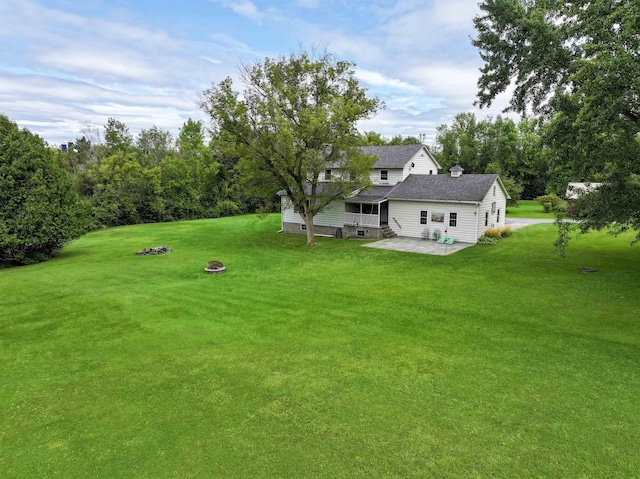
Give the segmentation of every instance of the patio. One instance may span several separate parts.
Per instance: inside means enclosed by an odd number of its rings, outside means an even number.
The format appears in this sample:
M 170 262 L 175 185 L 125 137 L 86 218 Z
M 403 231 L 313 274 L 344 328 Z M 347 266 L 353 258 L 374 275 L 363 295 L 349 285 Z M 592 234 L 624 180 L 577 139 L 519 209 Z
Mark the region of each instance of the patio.
M 434 241 L 411 238 L 397 237 L 364 244 L 365 247 L 391 250 L 443 256 L 452 254 L 456 252 L 475 245 L 471 243 L 463 243 L 457 242 L 451 245 L 440 244 Z

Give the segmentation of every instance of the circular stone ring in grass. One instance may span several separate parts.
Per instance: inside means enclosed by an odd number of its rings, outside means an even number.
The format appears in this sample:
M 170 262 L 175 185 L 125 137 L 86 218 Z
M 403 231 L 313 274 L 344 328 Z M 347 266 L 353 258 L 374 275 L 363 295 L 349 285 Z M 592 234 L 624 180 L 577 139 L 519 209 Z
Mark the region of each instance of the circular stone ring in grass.
M 205 269 L 206 274 L 218 274 L 224 272 L 226 268 L 225 267 L 221 262 L 217 261 L 210 261 L 208 265 Z

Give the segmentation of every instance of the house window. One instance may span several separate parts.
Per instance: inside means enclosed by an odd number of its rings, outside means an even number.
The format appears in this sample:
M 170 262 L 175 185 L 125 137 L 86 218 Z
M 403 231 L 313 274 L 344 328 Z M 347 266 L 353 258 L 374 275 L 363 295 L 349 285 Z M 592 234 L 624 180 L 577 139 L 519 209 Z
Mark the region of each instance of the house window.
M 497 222 L 501 221 L 500 220 L 500 211 L 498 208 L 497 213 L 496 223 Z
M 306 224 L 300 224 L 300 230 L 302 231 L 306 231 L 307 229 L 307 228 Z
M 443 213 L 432 213 L 431 216 L 431 221 L 437 223 L 444 223 L 444 218 L 445 214 Z
M 373 215 L 377 215 L 378 213 L 378 205 L 376 204 L 362 204 L 362 213 L 364 214 Z
M 383 182 L 384 181 L 388 180 L 388 170 L 381 170 L 380 173 L 380 178 Z
M 358 237 L 364 237 L 365 235 L 365 231 L 363 230 L 357 230 L 356 233 Z
M 420 224 L 423 225 L 427 225 L 428 213 L 427 211 L 420 211 Z
M 452 227 L 457 227 L 457 213 L 450 213 L 449 216 L 449 226 Z
M 486 212 L 485 215 L 485 227 L 488 226 L 489 216 L 489 212 Z
M 327 181 L 331 180 L 332 175 L 332 171 L 331 169 L 327 169 L 326 171 L 325 169 L 325 180 Z
M 493 186 L 493 195 L 495 198 L 496 194 L 496 186 Z
M 429 170 L 429 175 L 432 175 L 433 174 L 433 170 Z
M 496 211 L 496 202 L 492 202 L 491 209 L 491 213 L 495 213 Z
M 361 213 L 361 205 L 357 203 L 345 203 L 345 212 L 348 213 Z

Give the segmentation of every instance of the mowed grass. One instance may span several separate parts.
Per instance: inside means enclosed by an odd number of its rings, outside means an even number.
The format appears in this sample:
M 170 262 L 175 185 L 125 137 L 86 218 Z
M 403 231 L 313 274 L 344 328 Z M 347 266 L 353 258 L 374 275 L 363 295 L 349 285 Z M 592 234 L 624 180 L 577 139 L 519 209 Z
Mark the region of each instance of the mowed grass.
M 630 236 L 586 235 L 573 241 L 564 260 L 553 250 L 554 225 L 530 225 L 494 246 L 469 248 L 445 258 L 364 248 L 361 242 L 320 238 L 316 247 L 307 248 L 304 236 L 279 234 L 279 215 L 263 219 L 249 216 L 211 220 L 121 227 L 90 234 L 68 246 L 55 260 L 32 266 L 0 270 L 0 478 L 32 478 L 395 477 L 399 478 L 638 477 L 640 469 L 640 247 L 629 247 Z M 134 250 L 157 245 L 171 246 L 173 254 L 137 258 Z M 221 260 L 228 268 L 223 275 L 206 275 L 203 270 L 209 260 Z M 581 274 L 580 267 L 597 268 L 597 274 Z
M 552 212 L 546 213 L 543 206 L 538 202 L 534 200 L 520 200 L 517 207 L 511 206 L 507 208 L 507 218 L 531 218 L 556 220 L 556 213 Z

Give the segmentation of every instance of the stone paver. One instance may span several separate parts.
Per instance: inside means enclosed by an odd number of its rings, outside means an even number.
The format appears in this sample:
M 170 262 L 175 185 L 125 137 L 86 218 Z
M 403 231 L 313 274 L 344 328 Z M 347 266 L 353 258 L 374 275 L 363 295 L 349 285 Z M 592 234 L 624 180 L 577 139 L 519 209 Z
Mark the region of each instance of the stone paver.
M 443 245 L 430 240 L 426 240 L 402 237 L 396 237 L 362 245 L 366 247 L 424 254 L 437 255 L 449 255 L 468 247 L 475 245 L 471 243 L 456 243 L 452 245 Z M 506 225 L 510 227 L 514 230 L 534 224 L 547 223 L 552 223 L 556 220 L 549 219 L 511 218 L 506 218 Z
M 438 255 L 449 255 L 468 247 L 473 246 L 473 243 L 463 243 L 457 242 L 451 245 L 438 244 L 437 242 L 430 240 L 425 240 L 412 238 L 396 237 L 397 238 L 386 239 L 362 245 L 366 247 L 423 254 Z

